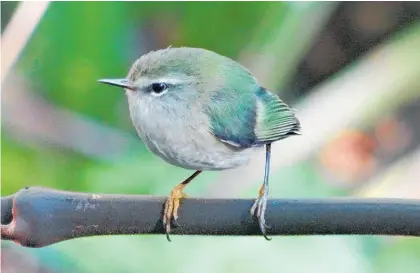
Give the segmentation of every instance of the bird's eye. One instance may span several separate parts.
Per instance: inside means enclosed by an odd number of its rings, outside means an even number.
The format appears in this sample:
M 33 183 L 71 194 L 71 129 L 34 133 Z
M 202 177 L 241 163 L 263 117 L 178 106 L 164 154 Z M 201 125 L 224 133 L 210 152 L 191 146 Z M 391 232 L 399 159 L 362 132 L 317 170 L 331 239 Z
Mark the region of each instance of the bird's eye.
M 166 83 L 155 83 L 151 84 L 151 89 L 153 92 L 158 94 L 166 90 L 168 87 Z

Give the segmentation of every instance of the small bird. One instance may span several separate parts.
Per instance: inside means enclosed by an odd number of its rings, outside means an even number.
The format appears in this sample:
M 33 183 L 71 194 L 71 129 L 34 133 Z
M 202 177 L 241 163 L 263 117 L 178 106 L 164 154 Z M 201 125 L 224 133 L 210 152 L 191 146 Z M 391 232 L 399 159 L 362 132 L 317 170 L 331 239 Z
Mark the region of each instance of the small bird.
M 185 186 L 203 171 L 232 169 L 246 164 L 260 150 L 265 148 L 266 157 L 264 181 L 259 191 L 259 195 L 249 212 L 257 218 L 260 230 L 267 240 L 265 214 L 269 187 L 268 182 L 270 162 L 271 143 L 291 136 L 300 134 L 301 126 L 293 111 L 275 94 L 262 87 L 246 68 L 229 58 L 205 49 L 184 47 L 174 48 L 170 47 L 145 54 L 135 61 L 125 79 L 102 79 L 98 82 L 125 88 L 128 100 L 130 115 L 134 126 L 140 138 L 152 152 L 170 164 L 187 169 L 196 170 L 193 174 L 172 189 L 164 207 L 163 223 L 168 241 L 172 225 L 177 224 L 180 199 L 187 197 L 184 191 Z

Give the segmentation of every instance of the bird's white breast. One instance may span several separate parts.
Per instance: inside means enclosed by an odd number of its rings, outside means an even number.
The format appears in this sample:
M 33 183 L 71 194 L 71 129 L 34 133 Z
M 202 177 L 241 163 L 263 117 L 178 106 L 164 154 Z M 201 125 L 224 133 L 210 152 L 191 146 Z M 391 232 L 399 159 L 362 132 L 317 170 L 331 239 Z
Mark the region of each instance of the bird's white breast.
M 150 104 L 146 105 L 147 102 L 142 101 L 138 103 L 130 103 L 130 115 L 139 136 L 151 151 L 169 163 L 173 165 L 189 169 L 200 170 L 218 170 L 235 168 L 246 164 L 255 153 L 258 148 L 251 148 L 245 149 L 237 148 L 217 140 L 209 131 L 209 122 L 207 116 L 200 111 L 193 115 L 187 112 L 180 113 L 169 107 L 162 107 L 154 106 Z

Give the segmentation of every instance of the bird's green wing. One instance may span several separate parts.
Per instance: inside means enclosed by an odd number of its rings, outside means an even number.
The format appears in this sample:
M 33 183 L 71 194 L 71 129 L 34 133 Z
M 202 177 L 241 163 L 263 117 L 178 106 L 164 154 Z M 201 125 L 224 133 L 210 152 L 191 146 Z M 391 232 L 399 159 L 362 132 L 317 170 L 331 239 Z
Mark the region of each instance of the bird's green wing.
M 257 143 L 268 143 L 285 138 L 291 135 L 300 134 L 300 124 L 293 112 L 284 102 L 280 100 L 278 96 L 262 88 L 256 93 L 256 115 L 257 117 L 254 130 Z
M 233 146 L 240 147 L 248 147 L 266 144 L 285 138 L 291 135 L 295 135 L 300 133 L 300 125 L 292 110 L 274 94 L 259 86 L 255 91 L 245 90 L 241 92 L 230 92 L 226 91 L 215 92 L 207 109 L 210 119 L 210 127 L 213 135 L 220 140 Z

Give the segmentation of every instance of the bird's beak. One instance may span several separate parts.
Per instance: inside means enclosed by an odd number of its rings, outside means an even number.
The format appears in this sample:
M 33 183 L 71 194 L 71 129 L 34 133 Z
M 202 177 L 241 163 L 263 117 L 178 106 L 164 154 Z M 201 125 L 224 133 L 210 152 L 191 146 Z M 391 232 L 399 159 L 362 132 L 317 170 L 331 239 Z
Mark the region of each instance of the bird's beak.
M 135 89 L 133 85 L 129 80 L 125 79 L 99 79 L 98 82 L 99 82 L 115 86 L 120 87 L 127 89 L 132 90 L 134 91 Z

